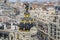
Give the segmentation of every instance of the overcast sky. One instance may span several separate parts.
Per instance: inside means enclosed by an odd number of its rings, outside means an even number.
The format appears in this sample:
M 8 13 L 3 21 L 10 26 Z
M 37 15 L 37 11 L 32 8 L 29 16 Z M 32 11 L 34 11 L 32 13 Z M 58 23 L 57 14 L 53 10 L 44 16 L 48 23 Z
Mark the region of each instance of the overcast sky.
M 48 1 L 59 1 L 57 0 L 36 0 L 39 1 L 43 1 L 41 2 Z M 23 3 L 23 1 L 27 1 L 31 2 L 35 0 L 21 0 Z M 9 1 L 15 2 L 17 0 L 11 0 Z

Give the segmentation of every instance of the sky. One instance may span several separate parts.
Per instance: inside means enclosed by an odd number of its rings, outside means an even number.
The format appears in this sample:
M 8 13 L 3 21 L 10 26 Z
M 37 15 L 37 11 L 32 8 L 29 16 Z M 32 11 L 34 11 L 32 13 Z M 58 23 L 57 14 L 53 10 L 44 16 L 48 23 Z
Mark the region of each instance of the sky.
M 36 0 L 39 1 L 43 1 L 41 2 L 50 1 L 59 1 L 57 0 Z M 22 2 L 26 1 L 31 2 L 35 0 L 21 0 Z M 11 2 L 15 2 L 17 0 L 8 0 Z

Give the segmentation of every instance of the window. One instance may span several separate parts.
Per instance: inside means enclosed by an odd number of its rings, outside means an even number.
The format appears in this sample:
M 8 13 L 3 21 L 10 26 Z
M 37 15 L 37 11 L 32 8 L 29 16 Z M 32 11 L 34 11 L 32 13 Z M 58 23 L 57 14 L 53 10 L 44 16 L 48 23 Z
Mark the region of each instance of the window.
M 60 33 L 57 34 L 60 35 Z
M 56 28 L 56 25 L 53 26 Z
M 50 34 L 51 36 L 53 35 L 51 34 Z
M 45 24 L 46 27 L 49 27 L 47 26 L 49 25 Z
M 58 7 L 58 10 L 60 10 L 60 7 Z
M 53 30 L 56 31 L 56 28 Z
M 57 30 L 60 31 L 60 29 Z
M 47 12 L 46 14 L 48 14 Z
M 54 39 L 49 39 L 52 40 Z
M 56 39 L 56 36 L 53 37 Z
M 54 11 L 57 13 L 58 13 L 58 11 Z
M 60 20 L 59 18 L 59 22 L 60 24 Z
M 49 25 L 52 27 L 52 24 Z
M 54 19 L 53 22 L 56 22 L 56 19 Z
M 52 26 L 51 29 L 52 31 Z
M 56 6 L 55 9 L 60 10 L 60 6 Z
M 54 32 L 54 35 L 56 35 L 56 32 Z
M 60 39 L 60 37 L 57 38 Z
M 52 28 L 50 32 L 51 34 L 52 32 Z

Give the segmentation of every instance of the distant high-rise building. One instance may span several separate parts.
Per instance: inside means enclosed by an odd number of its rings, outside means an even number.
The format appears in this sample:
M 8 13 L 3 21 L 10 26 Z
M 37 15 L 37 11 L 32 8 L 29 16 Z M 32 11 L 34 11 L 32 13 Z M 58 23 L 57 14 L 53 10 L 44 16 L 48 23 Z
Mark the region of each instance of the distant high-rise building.
M 0 0 L 0 2 L 6 3 L 10 0 Z

